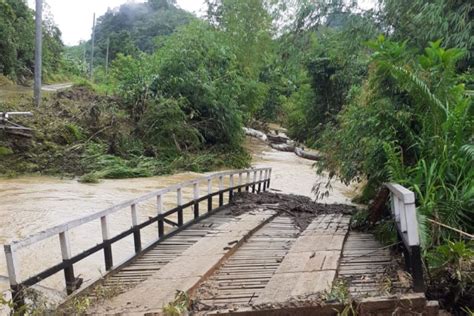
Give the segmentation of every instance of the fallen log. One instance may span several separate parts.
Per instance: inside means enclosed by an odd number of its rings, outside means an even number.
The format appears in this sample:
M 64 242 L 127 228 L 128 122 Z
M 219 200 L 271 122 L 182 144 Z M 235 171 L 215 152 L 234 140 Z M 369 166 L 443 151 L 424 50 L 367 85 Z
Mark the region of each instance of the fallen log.
M 270 143 L 270 146 L 274 149 L 281 151 L 288 152 L 293 152 L 295 149 L 295 145 L 291 143 L 289 144 L 282 144 Z
M 268 134 L 266 135 L 268 139 L 271 143 L 282 144 L 284 144 L 291 140 L 286 136 L 284 135 Z
M 267 142 L 267 138 L 266 134 L 260 131 L 250 128 L 243 127 L 244 133 L 249 136 L 257 138 L 265 142 L 266 140 Z
M 309 160 L 318 161 L 322 159 L 321 155 L 318 153 L 305 151 L 305 150 L 301 148 L 295 147 L 295 149 L 294 151 L 296 155 L 302 158 L 309 159 Z

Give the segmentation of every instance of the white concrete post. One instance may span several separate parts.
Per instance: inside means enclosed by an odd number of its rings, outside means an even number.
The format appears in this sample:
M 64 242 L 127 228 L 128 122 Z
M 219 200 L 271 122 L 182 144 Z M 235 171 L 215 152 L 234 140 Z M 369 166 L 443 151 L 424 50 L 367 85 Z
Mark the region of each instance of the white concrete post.
M 61 250 L 62 258 L 63 260 L 67 260 L 71 258 L 71 250 L 69 237 L 69 233 L 68 231 L 64 231 L 64 232 L 59 233 L 59 237 Z
M 7 269 L 9 278 L 9 281 L 11 286 L 15 286 L 19 284 L 19 276 L 20 270 L 16 254 L 13 249 L 11 245 L 4 245 L 4 250 L 6 258 Z

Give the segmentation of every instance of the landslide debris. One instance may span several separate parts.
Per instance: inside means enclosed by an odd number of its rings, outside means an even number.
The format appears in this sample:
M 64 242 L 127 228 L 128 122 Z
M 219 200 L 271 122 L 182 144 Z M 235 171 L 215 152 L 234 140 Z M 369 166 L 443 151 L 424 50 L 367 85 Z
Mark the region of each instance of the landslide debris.
M 302 231 L 310 224 L 315 217 L 321 214 L 344 214 L 351 215 L 355 213 L 357 209 L 353 206 L 344 204 L 333 204 L 319 203 L 314 201 L 309 197 L 290 194 L 284 194 L 269 192 L 263 192 L 259 194 L 255 194 L 247 192 L 234 193 L 233 201 L 227 212 L 230 212 L 234 215 L 239 215 L 243 213 L 250 212 L 263 207 L 288 214 L 293 220 L 296 226 Z

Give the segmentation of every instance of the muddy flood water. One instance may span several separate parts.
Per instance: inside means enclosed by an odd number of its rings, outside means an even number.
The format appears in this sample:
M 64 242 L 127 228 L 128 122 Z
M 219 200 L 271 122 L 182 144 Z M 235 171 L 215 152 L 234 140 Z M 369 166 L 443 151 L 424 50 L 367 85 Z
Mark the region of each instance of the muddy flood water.
M 16 240 L 59 224 L 97 212 L 118 203 L 170 185 L 189 180 L 199 178 L 203 174 L 191 173 L 182 173 L 170 176 L 116 180 L 104 180 L 97 184 L 81 184 L 75 180 L 41 176 L 0 179 L 0 217 L 0 243 L 5 244 L 12 240 Z M 271 188 L 278 192 L 304 195 L 313 197 L 312 188 L 315 182 L 328 180 L 323 176 L 317 176 L 313 167 L 313 162 L 299 157 L 292 153 L 275 151 L 257 139 L 248 138 L 245 145 L 253 157 L 253 167 L 273 167 Z M 56 236 L 19 251 L 20 273 L 21 280 L 31 276 L 61 261 L 59 241 Z M 98 220 L 72 230 L 70 234 L 72 253 L 77 254 L 101 242 L 100 220 Z M 103 252 L 101 251 L 74 266 L 75 274 L 84 278 L 85 283 L 101 275 L 104 271 Z M 322 201 L 328 203 L 349 203 L 357 188 L 334 182 L 329 196 Z M 131 216 L 128 208 L 112 215 L 110 221 L 112 236 L 131 227 Z M 59 272 L 53 277 L 41 282 L 38 287 L 54 296 L 61 297 L 64 289 L 63 273 Z M 133 253 L 133 239 L 130 237 L 113 245 L 114 263 L 119 263 Z M 150 216 L 156 215 L 155 203 L 151 202 L 138 205 L 139 221 L 145 221 Z M 0 288 L 2 292 L 8 289 L 8 283 L 5 258 L 1 253 L 0 258 Z M 144 246 L 157 236 L 157 225 L 150 225 L 142 234 L 142 242 Z M 164 208 L 168 209 L 176 206 L 176 194 L 169 193 L 164 199 Z M 192 197 L 192 188 L 183 191 L 184 203 Z M 207 184 L 203 183 L 202 191 L 207 190 Z

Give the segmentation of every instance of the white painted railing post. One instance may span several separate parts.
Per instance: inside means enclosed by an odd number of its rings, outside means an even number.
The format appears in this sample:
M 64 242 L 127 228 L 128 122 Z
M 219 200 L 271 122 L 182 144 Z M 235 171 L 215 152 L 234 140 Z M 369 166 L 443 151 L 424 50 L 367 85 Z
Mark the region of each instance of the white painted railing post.
M 195 203 L 194 204 L 194 217 L 195 219 L 199 218 L 199 201 L 198 201 L 200 197 L 199 184 L 199 182 L 195 181 L 197 182 L 193 183 L 193 195 Z
M 132 204 L 131 207 L 131 212 L 132 226 L 134 227 L 138 225 L 138 217 L 136 208 L 136 204 Z
M 141 234 L 140 229 L 136 226 L 138 226 L 138 216 L 136 206 L 136 204 L 132 204 L 131 207 L 132 227 L 133 231 L 134 243 L 135 252 L 136 254 L 140 253 L 142 249 L 141 240 Z
M 265 169 L 264 172 L 264 178 L 263 191 L 266 191 L 267 185 L 268 173 L 268 169 Z
M 207 181 L 207 190 L 209 196 L 212 192 L 212 178 L 208 178 Z
M 157 213 L 159 215 L 163 213 L 163 201 L 162 196 L 161 194 L 156 196 Z
M 253 173 L 253 177 L 252 192 L 255 193 L 256 191 L 256 184 L 255 184 L 257 180 L 257 171 L 254 171 Z
M 406 214 L 405 203 L 402 201 L 399 205 L 400 223 L 400 227 L 401 231 L 403 234 L 407 233 L 407 223 Z
M 183 210 L 181 206 L 183 205 L 182 196 L 182 189 L 183 188 L 179 187 L 177 189 L 177 200 L 178 210 L 177 214 L 178 218 L 178 227 L 182 226 L 184 223 L 183 214 Z
M 231 202 L 233 198 L 234 186 L 234 175 L 232 174 L 230 174 L 230 180 L 229 189 L 230 187 L 229 194 L 229 202 Z
M 59 237 L 61 250 L 62 259 L 65 260 L 69 260 L 71 257 L 71 252 L 69 236 L 69 232 L 67 231 L 59 233 Z
M 247 183 L 246 188 L 247 193 L 249 190 L 249 184 L 251 180 L 250 179 L 250 171 L 247 171 L 246 174 L 246 185 Z
M 207 184 L 208 202 L 208 212 L 211 212 L 213 208 L 213 200 L 211 195 L 212 193 L 212 177 L 209 177 L 207 180 Z
M 261 184 L 262 178 L 263 170 L 260 170 L 259 173 L 259 178 L 258 189 L 258 193 L 262 192 L 261 191 L 262 183 Z
M 223 176 L 221 176 L 223 175 L 219 176 L 219 189 L 221 192 L 224 188 L 223 181 Z
M 62 259 L 66 266 L 64 270 L 65 281 L 67 294 L 70 295 L 76 288 L 74 271 L 72 263 L 69 262 L 72 256 L 69 237 L 69 231 L 65 231 L 60 233 L 59 234 L 59 238 L 61 251 Z
M 111 236 L 110 235 L 110 231 L 109 229 L 107 216 L 102 216 L 101 219 L 101 225 L 102 235 L 104 246 L 104 256 L 106 271 L 110 271 L 112 269 L 113 265 L 113 261 L 112 250 L 110 240 Z
M 393 212 L 395 216 L 395 220 L 397 224 L 397 226 L 400 222 L 400 202 L 399 198 L 395 195 L 392 196 L 393 200 L 393 205 L 394 207 Z
M 219 206 L 223 206 L 224 195 L 223 194 L 224 185 L 223 184 L 223 177 L 221 174 L 219 177 Z
M 12 245 L 4 245 L 4 250 L 5 254 L 10 287 L 12 291 L 12 300 L 14 304 L 14 309 L 20 308 L 24 306 L 25 302 L 24 301 L 23 293 L 22 289 L 20 285 L 20 269 L 16 253 Z
M 413 280 L 413 284 L 415 292 L 424 292 L 424 286 L 423 268 L 422 264 L 420 244 L 415 202 L 415 196 L 413 192 L 398 184 L 389 183 L 385 186 L 390 190 L 392 213 L 395 219 L 395 224 L 397 225 L 398 235 L 404 246 L 405 267 L 411 273 Z
M 407 230 L 408 239 L 410 246 L 416 246 L 420 245 L 420 243 L 417 224 L 417 220 L 415 203 L 407 203 L 409 204 L 405 204 L 405 215 L 407 226 L 406 228 Z
M 267 189 L 268 189 L 270 188 L 271 180 L 272 169 L 270 167 L 269 172 L 268 178 Z
M 6 261 L 9 279 L 10 284 L 12 288 L 18 285 L 19 283 L 19 275 L 20 269 L 17 258 L 16 254 L 14 251 L 13 247 L 10 245 L 4 245 L 4 250 L 6 258 Z
M 156 196 L 156 202 L 158 221 L 158 235 L 160 239 L 164 234 L 164 222 L 162 217 L 161 216 L 163 213 L 163 199 L 161 194 L 160 194 Z
M 239 186 L 238 190 L 239 194 L 242 190 L 241 185 L 242 187 L 243 181 L 243 179 L 242 172 L 239 172 L 238 177 L 238 186 Z

